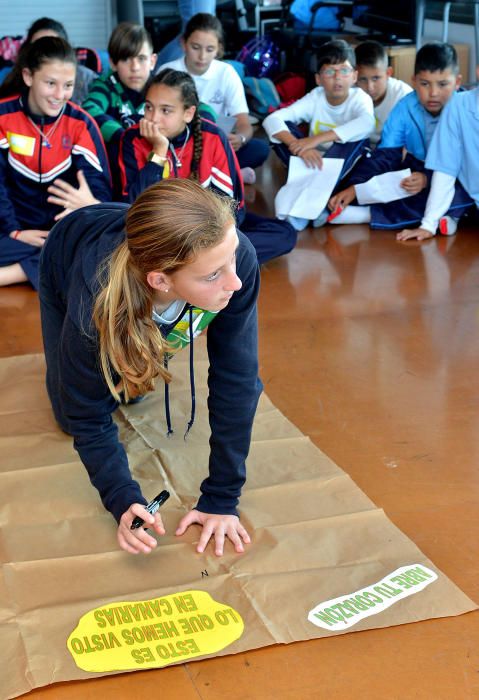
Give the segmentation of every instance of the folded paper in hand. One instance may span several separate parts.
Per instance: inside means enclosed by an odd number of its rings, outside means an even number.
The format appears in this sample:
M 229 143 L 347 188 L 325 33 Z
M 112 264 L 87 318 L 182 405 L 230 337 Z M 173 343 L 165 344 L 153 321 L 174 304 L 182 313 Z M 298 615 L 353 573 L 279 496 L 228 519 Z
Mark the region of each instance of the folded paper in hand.
M 388 172 L 374 177 L 364 183 L 355 185 L 356 197 L 359 204 L 364 205 L 378 203 L 385 203 L 412 196 L 413 193 L 408 193 L 400 184 L 403 179 L 411 175 L 411 170 L 408 168 L 398 171 Z
M 236 119 L 234 116 L 226 115 L 217 115 L 217 126 L 226 134 L 231 133 L 236 123 Z
M 275 211 L 278 218 L 283 219 L 289 215 L 313 220 L 319 216 L 326 206 L 339 177 L 345 159 L 333 158 L 324 158 L 322 168 L 308 168 L 303 159 L 292 155 L 290 159 L 287 183 L 278 192 L 275 199 Z

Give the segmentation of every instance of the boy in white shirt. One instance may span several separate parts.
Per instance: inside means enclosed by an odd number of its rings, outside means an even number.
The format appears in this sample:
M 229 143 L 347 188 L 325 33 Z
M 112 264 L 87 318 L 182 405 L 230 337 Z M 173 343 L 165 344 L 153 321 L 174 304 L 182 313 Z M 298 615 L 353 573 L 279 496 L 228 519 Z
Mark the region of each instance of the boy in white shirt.
M 376 123 L 375 131 L 370 136 L 370 142 L 375 145 L 379 142 L 383 126 L 389 114 L 398 101 L 413 90 L 411 86 L 403 81 L 392 77 L 392 69 L 388 64 L 388 58 L 385 47 L 377 41 L 369 40 L 360 44 L 355 48 L 356 66 L 358 74 L 357 85 L 361 88 L 372 98 Z
M 375 125 L 372 99 L 362 90 L 354 87 L 357 77 L 354 50 L 344 40 L 333 40 L 320 47 L 317 54 L 317 69 L 315 76 L 317 87 L 291 105 L 272 113 L 263 121 L 263 126 L 273 144 L 273 148 L 282 161 L 288 166 L 290 155 L 301 157 L 309 168 L 322 168 L 322 157 L 344 158 L 344 164 L 335 187 L 344 186 L 343 181 L 360 158 L 369 144 L 369 136 Z M 309 224 L 307 219 L 288 217 L 289 222 L 299 231 Z M 326 210 L 313 222 L 313 226 L 322 226 L 329 214 Z M 297 125 L 305 122 L 309 124 L 309 134 L 305 138 Z

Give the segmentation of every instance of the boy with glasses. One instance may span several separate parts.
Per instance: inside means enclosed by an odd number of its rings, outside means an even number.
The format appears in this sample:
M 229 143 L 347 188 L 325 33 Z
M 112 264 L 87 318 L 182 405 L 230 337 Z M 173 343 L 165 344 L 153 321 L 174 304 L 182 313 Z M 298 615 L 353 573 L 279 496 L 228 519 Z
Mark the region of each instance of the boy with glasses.
M 354 50 L 344 40 L 333 40 L 321 46 L 317 54 L 316 88 L 293 104 L 270 114 L 262 124 L 273 145 L 273 149 L 287 166 L 291 155 L 301 157 L 309 168 L 321 168 L 323 157 L 343 158 L 345 162 L 337 182 L 342 181 L 362 155 L 369 142 L 368 138 L 375 126 L 373 103 L 370 97 L 361 89 L 353 87 L 357 79 Z M 298 231 L 308 225 L 307 219 L 295 219 L 292 223 Z M 313 226 L 321 226 L 325 221 L 328 213 L 324 212 L 313 222 Z M 309 124 L 309 133 L 306 137 L 297 126 L 302 123 Z

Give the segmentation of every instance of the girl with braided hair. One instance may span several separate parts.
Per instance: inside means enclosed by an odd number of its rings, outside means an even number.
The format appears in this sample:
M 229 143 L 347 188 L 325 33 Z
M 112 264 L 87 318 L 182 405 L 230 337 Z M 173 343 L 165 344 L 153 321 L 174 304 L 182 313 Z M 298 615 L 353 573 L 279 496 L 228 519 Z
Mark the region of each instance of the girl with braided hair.
M 254 245 L 260 264 L 290 251 L 296 242 L 296 232 L 287 222 L 271 219 L 245 212 L 243 181 L 236 155 L 226 135 L 217 125 L 200 116 L 201 107 L 193 79 L 188 73 L 167 68 L 151 79 L 147 87 L 145 103 L 145 116 L 138 123 L 125 131 L 120 142 L 119 163 L 125 200 L 133 202 L 141 192 L 151 185 L 162 180 L 176 178 L 188 178 L 197 181 L 201 186 L 236 200 L 236 223 Z
M 193 79 L 185 72 L 165 68 L 149 82 L 146 92 L 144 118 L 125 132 L 120 143 L 120 167 L 124 197 L 133 202 L 140 192 L 150 185 L 163 179 L 176 177 L 193 179 L 236 200 L 240 211 L 244 208 L 242 180 L 235 155 L 225 135 L 214 123 L 201 118 L 199 111 L 200 104 Z

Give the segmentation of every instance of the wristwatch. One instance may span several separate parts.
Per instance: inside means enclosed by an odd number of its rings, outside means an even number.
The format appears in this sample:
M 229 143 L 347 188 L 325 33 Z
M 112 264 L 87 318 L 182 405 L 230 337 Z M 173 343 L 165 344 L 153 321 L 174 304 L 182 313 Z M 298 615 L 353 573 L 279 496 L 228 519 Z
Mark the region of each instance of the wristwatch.
M 167 156 L 161 156 L 157 154 L 153 151 L 152 151 L 147 155 L 147 160 L 161 166 L 163 166 L 167 160 Z
M 244 145 L 247 141 L 247 140 L 246 136 L 242 133 L 238 133 L 238 137 L 239 136 L 241 140 L 241 144 Z

